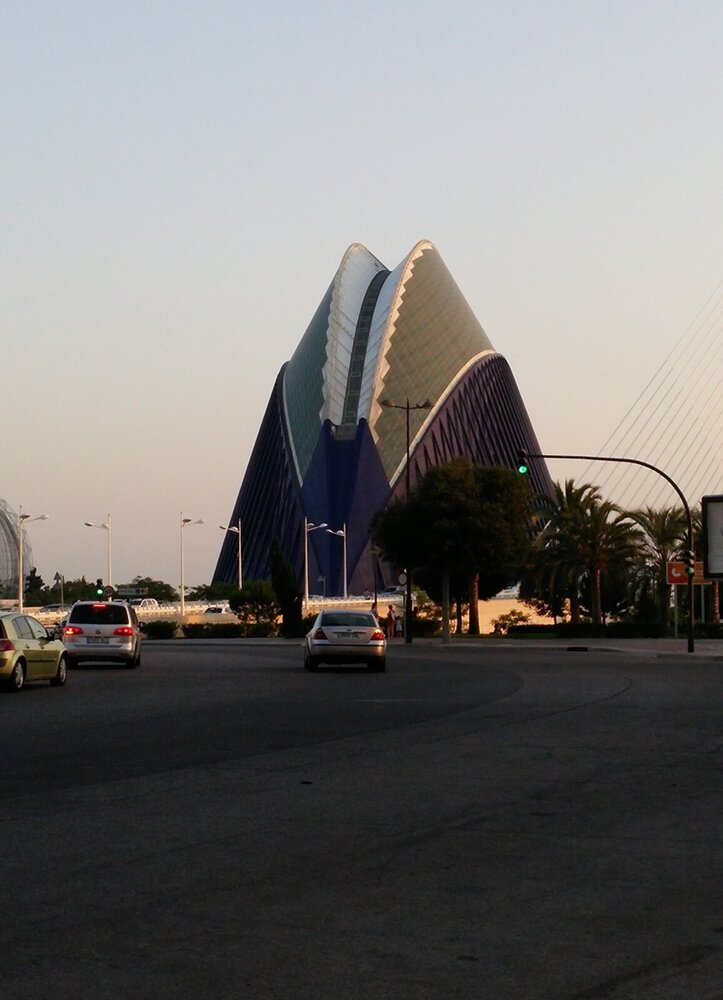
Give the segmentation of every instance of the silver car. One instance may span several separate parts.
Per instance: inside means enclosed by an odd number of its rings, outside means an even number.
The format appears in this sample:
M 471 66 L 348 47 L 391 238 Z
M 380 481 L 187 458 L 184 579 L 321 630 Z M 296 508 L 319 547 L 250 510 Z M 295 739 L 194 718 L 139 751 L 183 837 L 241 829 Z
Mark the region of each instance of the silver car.
M 82 661 L 104 661 L 121 662 L 130 668 L 139 667 L 141 660 L 141 632 L 135 609 L 123 602 L 109 602 L 90 601 L 77 603 L 71 608 L 62 636 L 71 666 Z
M 387 645 L 385 635 L 374 615 L 368 612 L 352 611 L 321 611 L 317 617 L 311 629 L 305 638 L 304 653 L 304 665 L 306 670 L 315 671 L 321 663 L 366 663 L 369 670 L 381 672 L 385 670 Z

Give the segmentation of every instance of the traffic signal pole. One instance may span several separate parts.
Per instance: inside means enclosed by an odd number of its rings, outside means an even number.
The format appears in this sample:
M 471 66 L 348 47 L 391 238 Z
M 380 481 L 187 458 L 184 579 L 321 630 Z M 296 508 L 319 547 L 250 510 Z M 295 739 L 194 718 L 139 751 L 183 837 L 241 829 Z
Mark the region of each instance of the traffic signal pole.
M 579 460 L 595 462 L 607 462 L 636 465 L 651 470 L 662 477 L 672 486 L 679 498 L 685 511 L 687 522 L 687 549 L 684 556 L 688 578 L 687 588 L 689 609 L 688 622 L 687 649 L 689 653 L 694 653 L 694 587 L 693 583 L 694 567 L 693 524 L 690 509 L 682 490 L 668 474 L 650 463 L 636 459 L 619 457 L 564 454 L 548 454 L 529 452 L 524 449 L 517 449 L 517 471 L 521 474 L 526 474 L 529 470 L 529 458 L 569 460 Z

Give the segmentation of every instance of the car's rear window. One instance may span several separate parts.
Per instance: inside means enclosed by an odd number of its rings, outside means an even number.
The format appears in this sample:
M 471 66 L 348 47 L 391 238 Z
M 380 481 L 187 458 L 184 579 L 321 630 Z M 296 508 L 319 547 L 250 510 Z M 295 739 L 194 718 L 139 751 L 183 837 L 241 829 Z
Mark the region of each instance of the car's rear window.
M 351 613 L 325 613 L 322 617 L 322 624 L 328 626 L 337 626 L 376 627 L 377 623 L 371 614 Z
M 127 624 L 129 619 L 128 611 L 124 606 L 117 604 L 99 604 L 78 605 L 72 609 L 69 618 L 69 623 L 108 625 Z

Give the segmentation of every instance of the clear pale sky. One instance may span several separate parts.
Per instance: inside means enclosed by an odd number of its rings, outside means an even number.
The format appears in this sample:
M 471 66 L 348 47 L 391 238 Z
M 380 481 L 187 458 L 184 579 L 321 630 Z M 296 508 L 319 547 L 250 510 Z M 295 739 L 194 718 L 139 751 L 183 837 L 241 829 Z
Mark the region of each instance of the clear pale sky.
M 274 379 L 297 344 L 349 244 L 359 240 L 391 268 L 423 237 L 433 241 L 498 351 L 509 360 L 544 451 L 596 451 L 723 276 L 723 5 L 717 0 L 603 2 L 491 2 L 243 0 L 4 0 L 0 7 L 2 136 L 0 220 L 3 418 L 1 495 L 11 506 L 51 517 L 28 527 L 35 562 L 42 577 L 106 576 L 105 534 L 82 526 L 113 514 L 114 583 L 143 574 L 179 583 L 179 512 L 207 521 L 185 531 L 186 584 L 208 582 Z

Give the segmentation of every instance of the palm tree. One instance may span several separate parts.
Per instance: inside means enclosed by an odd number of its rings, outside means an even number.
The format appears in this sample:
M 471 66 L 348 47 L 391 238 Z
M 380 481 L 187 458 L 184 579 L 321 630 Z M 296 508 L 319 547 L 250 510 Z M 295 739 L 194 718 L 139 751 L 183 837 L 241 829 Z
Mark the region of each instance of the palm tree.
M 645 562 L 653 571 L 657 599 L 656 603 L 658 620 L 666 622 L 670 600 L 670 588 L 667 582 L 667 563 L 680 555 L 682 550 L 687 548 L 687 520 L 684 508 L 677 506 L 656 509 L 649 506 L 642 509 L 630 511 L 629 518 L 643 530 L 642 549 Z
M 570 528 L 592 501 L 601 499 L 598 487 L 588 483 L 576 487 L 573 479 L 567 479 L 562 487 L 556 482 L 554 498 L 540 497 L 533 513 L 546 523 L 533 543 L 528 570 L 532 580 L 523 582 L 523 593 L 548 595 L 553 606 L 557 595 L 564 595 L 568 601 L 571 622 L 578 622 L 580 617 L 579 580 L 586 570 Z
M 580 508 L 568 529 L 571 533 L 571 539 L 576 546 L 580 557 L 590 575 L 592 595 L 591 616 L 594 624 L 602 625 L 602 577 L 605 572 L 625 567 L 633 563 L 640 554 L 641 534 L 625 512 L 612 502 L 595 498 L 584 508 Z
M 627 514 L 610 501 L 603 500 L 598 487 L 588 483 L 578 487 L 570 478 L 562 487 L 556 483 L 554 505 L 541 503 L 538 513 L 542 516 L 549 515 L 549 520 L 535 542 L 533 563 L 536 567 L 539 579 L 546 579 L 548 588 L 563 587 L 569 599 L 571 621 L 579 621 L 580 583 L 585 576 L 589 577 L 592 596 L 591 613 L 593 624 L 602 625 L 602 577 L 607 572 L 628 566 L 640 555 L 640 532 Z

